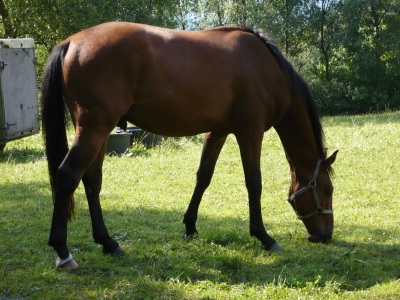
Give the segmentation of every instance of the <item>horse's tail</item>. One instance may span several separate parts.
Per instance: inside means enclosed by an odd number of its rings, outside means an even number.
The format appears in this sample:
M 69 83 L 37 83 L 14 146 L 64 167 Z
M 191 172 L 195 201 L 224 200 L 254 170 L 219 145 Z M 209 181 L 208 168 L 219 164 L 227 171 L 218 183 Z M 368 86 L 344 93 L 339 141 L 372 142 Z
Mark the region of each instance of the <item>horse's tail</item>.
M 246 27 L 242 27 L 243 31 L 251 33 L 255 35 L 266 45 L 269 50 L 273 55 L 278 62 L 282 70 L 287 77 L 291 79 L 294 90 L 304 103 L 306 107 L 309 116 L 318 150 L 319 154 L 323 156 L 324 144 L 324 134 L 322 126 L 320 120 L 319 115 L 318 108 L 312 95 L 308 85 L 301 75 L 297 72 L 289 61 L 285 58 L 280 49 L 277 43 L 266 33 L 260 30 L 254 31 L 251 29 Z
M 46 64 L 43 75 L 42 88 L 41 108 L 42 118 L 42 133 L 45 144 L 46 153 L 48 164 L 48 170 L 52 192 L 53 204 L 55 199 L 56 183 L 56 179 L 57 171 L 69 150 L 68 145 L 66 129 L 66 115 L 67 111 L 64 102 L 62 91 L 62 68 L 65 55 L 69 47 L 69 41 L 58 45 L 54 48 Z M 69 200 L 69 220 L 74 214 L 74 200 L 72 196 Z

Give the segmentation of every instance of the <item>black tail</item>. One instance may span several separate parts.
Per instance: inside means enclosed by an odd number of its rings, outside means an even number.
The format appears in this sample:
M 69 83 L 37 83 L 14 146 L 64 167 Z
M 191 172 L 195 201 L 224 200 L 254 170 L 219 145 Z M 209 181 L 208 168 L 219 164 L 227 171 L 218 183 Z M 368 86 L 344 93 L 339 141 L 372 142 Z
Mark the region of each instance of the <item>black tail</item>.
M 267 47 L 273 55 L 278 62 L 284 74 L 292 80 L 293 87 L 295 91 L 303 101 L 306 107 L 313 130 L 314 136 L 319 154 L 324 159 L 323 149 L 324 151 L 324 134 L 319 115 L 318 108 L 306 82 L 299 73 L 298 74 L 292 65 L 284 56 L 280 50 L 278 44 L 266 33 L 262 31 L 254 31 L 251 29 L 243 26 L 242 30 L 253 34 L 257 36 Z
M 64 102 L 62 92 L 62 66 L 65 55 L 69 47 L 68 41 L 55 47 L 47 61 L 43 74 L 41 108 L 42 112 L 42 133 L 45 144 L 51 188 L 52 189 L 53 203 L 55 199 L 56 177 L 58 168 L 67 154 L 68 150 L 68 144 L 66 130 L 66 115 L 67 111 Z M 72 196 L 69 202 L 69 220 L 74 214 L 74 200 Z

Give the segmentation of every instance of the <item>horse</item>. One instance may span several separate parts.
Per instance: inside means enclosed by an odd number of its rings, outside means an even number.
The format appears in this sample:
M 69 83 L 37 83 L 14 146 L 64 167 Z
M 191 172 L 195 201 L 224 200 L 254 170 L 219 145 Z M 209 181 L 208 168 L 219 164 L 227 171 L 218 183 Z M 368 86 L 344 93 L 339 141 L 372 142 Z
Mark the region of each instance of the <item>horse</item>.
M 331 179 L 332 165 L 336 158 L 337 150 L 329 158 L 324 143 L 324 135 L 317 106 L 307 84 L 281 52 L 276 42 L 265 32 L 244 27 L 228 26 L 193 32 L 175 30 L 134 23 L 109 22 L 78 32 L 54 47 L 45 66 L 42 85 L 42 128 L 54 208 L 48 244 L 57 252 L 56 267 L 71 269 L 79 267 L 67 248 L 67 224 L 74 215 L 73 193 L 82 179 L 90 212 L 94 242 L 101 244 L 104 254 L 123 254 L 124 250 L 109 234 L 104 222 L 99 198 L 102 182 L 102 168 L 108 136 L 117 124 L 124 124 L 128 121 L 149 132 L 170 137 L 190 136 L 205 133 L 203 148 L 193 193 L 183 219 L 186 237 L 197 237 L 196 223 L 200 201 L 212 178 L 218 157 L 228 135 L 233 134 L 236 138 L 240 152 L 248 194 L 250 221 L 250 235 L 258 239 L 266 251 L 283 251 L 282 247 L 267 233 L 263 224 L 260 201 L 262 189 L 260 165 L 261 147 L 264 132 L 273 127 L 279 135 L 290 169 L 291 181 L 288 200 L 308 232 L 308 241 L 325 243 L 331 239 L 334 225 L 332 205 L 333 186 Z M 75 130 L 72 145 L 68 146 L 66 130 L 69 113 Z

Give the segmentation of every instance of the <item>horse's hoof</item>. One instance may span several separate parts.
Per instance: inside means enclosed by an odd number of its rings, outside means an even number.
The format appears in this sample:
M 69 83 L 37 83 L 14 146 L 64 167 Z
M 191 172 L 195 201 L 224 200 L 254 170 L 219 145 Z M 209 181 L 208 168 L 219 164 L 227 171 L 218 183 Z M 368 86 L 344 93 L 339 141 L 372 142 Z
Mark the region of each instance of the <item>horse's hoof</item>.
M 282 252 L 283 250 L 283 249 L 276 241 L 270 248 L 266 248 L 263 244 L 263 249 L 268 250 L 266 251 L 277 252 Z
M 192 234 L 186 234 L 186 232 L 183 236 L 183 239 L 192 240 L 194 239 L 201 240 L 201 238 L 199 234 L 197 233 L 199 232 L 196 232 Z
M 125 255 L 125 252 L 121 246 L 117 246 L 119 247 L 112 253 L 112 255 L 121 256 Z
M 59 256 L 56 260 L 56 266 L 65 270 L 73 270 L 78 268 L 78 264 L 75 261 L 70 253 L 69 254 L 68 258 L 64 259 L 60 259 Z

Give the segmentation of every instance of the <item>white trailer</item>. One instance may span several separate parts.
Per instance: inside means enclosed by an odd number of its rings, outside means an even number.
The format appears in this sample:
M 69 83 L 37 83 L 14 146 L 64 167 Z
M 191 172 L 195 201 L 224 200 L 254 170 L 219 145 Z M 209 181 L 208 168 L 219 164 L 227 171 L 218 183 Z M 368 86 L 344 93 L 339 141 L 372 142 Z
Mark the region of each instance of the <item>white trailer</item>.
M 40 128 L 39 123 L 38 90 L 36 68 L 36 60 L 34 48 L 34 40 L 30 38 L 22 39 L 0 39 L 0 151 L 3 150 L 7 142 L 38 133 Z

